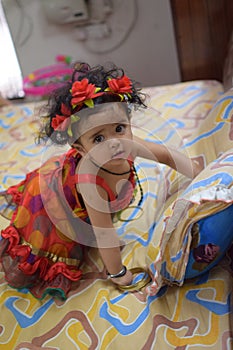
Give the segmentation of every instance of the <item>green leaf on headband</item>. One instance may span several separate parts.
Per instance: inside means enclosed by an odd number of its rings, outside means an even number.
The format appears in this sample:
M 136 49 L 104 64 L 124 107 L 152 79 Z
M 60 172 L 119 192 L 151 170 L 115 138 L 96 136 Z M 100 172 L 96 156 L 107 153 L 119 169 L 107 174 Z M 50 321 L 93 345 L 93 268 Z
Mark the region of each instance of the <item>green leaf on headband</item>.
M 124 95 L 122 94 L 117 94 L 120 96 L 121 100 L 121 102 L 124 101 Z
M 68 136 L 72 137 L 73 136 L 72 129 L 72 127 L 71 129 L 73 123 L 78 122 L 76 121 L 80 120 L 80 117 L 77 115 L 71 115 L 70 118 L 70 123 L 68 128 L 67 131 Z
M 84 101 L 84 103 L 87 107 L 92 108 L 94 107 L 94 104 L 93 99 L 86 99 L 88 100 Z
M 78 121 L 79 119 L 80 121 L 80 117 L 77 115 L 71 115 L 70 119 L 71 117 L 70 121 L 71 119 L 71 124 L 72 124 Z
M 71 124 L 70 124 L 67 130 L 67 133 L 69 137 L 72 137 L 73 135 L 71 127 Z

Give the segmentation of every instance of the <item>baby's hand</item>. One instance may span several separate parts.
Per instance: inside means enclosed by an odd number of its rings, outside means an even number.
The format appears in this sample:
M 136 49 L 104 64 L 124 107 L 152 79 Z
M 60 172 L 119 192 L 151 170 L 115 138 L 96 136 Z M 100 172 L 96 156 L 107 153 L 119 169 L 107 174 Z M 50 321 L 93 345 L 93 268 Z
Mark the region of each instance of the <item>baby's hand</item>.
M 126 274 L 124 276 L 116 278 L 111 278 L 112 282 L 119 285 L 130 285 L 132 281 L 133 277 L 132 273 L 130 272 L 132 271 L 127 270 Z

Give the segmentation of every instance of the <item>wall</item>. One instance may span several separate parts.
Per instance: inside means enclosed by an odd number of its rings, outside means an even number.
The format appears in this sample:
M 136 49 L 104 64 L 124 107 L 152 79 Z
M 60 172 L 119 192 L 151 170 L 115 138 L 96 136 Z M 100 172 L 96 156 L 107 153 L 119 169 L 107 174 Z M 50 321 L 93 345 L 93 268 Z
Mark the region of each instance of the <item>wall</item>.
M 171 5 L 174 18 L 175 29 L 177 37 L 177 43 L 180 60 L 180 66 L 182 81 L 202 79 L 212 79 L 223 80 L 223 70 L 231 33 L 233 29 L 233 1 L 231 0 L 171 0 Z
M 57 54 L 64 54 L 69 55 L 75 60 L 87 61 L 91 64 L 104 63 L 108 61 L 113 61 L 118 65 L 124 67 L 126 72 L 132 76 L 144 86 L 162 85 L 179 82 L 180 78 L 179 68 L 176 48 L 169 0 L 137 0 L 138 8 L 138 17 L 133 30 L 129 35 L 126 41 L 116 49 L 111 52 L 105 53 L 93 53 L 86 47 L 84 43 L 77 40 L 74 28 L 72 24 L 64 25 L 57 25 L 49 22 L 45 16 L 40 1 L 36 0 L 4 0 L 3 4 L 16 48 L 24 76 L 30 73 L 34 70 L 53 63 Z

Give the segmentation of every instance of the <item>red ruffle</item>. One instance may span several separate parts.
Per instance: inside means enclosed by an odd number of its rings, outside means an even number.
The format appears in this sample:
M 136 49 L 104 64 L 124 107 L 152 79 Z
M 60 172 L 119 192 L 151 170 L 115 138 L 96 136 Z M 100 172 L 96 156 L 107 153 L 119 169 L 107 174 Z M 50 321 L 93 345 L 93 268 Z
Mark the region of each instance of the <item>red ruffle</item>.
M 37 259 L 33 264 L 26 262 L 28 261 L 23 261 L 23 262 L 19 264 L 19 269 L 23 272 L 28 275 L 32 275 L 39 271 L 39 277 L 45 280 L 45 278 L 46 274 L 49 269 L 49 263 L 47 258 L 41 257 L 42 258 L 37 258 Z
M 7 195 L 10 195 L 12 199 L 12 200 L 15 204 L 19 205 L 22 197 L 22 193 L 20 192 L 19 191 L 19 183 L 18 185 L 12 186 L 6 191 Z
M 17 231 L 13 226 L 9 226 L 4 230 L 2 232 L 2 238 L 8 241 L 7 249 L 5 251 L 10 255 L 12 259 L 18 259 L 18 267 L 24 274 L 28 275 L 32 275 L 38 273 L 40 278 L 45 281 L 51 281 L 56 278 L 57 275 L 62 275 L 72 281 L 77 281 L 81 278 L 82 272 L 75 266 L 68 265 L 64 263 L 60 262 L 53 262 L 45 257 L 34 256 L 34 260 L 33 263 L 27 261 L 32 253 L 31 248 L 26 245 L 19 244 L 20 240 L 19 235 Z
M 19 257 L 21 262 L 23 262 L 27 260 L 29 256 L 31 251 L 30 247 L 27 246 L 17 245 L 16 246 L 12 248 L 9 252 L 10 256 L 13 258 Z
M 12 250 L 12 248 L 19 244 L 20 240 L 19 234 L 18 233 L 16 229 L 12 226 L 8 226 L 6 229 L 2 230 L 1 234 L 2 238 L 7 239 L 9 243 L 7 251 L 8 252 Z
M 80 279 L 82 274 L 80 270 L 75 270 L 74 267 L 68 266 L 64 263 L 59 262 L 50 267 L 44 279 L 47 280 L 51 281 L 54 277 L 60 274 L 64 275 L 64 276 L 70 280 L 75 281 L 79 280 Z

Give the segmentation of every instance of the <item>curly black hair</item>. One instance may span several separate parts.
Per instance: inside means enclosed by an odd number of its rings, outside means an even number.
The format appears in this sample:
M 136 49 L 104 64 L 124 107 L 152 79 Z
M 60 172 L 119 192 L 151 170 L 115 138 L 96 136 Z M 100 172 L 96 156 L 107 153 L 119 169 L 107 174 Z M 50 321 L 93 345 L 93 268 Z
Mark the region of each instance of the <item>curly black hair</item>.
M 40 109 L 41 128 L 38 134 L 37 141 L 39 143 L 49 140 L 56 144 L 61 145 L 68 143 L 70 138 L 67 131 L 61 131 L 55 130 L 52 126 L 52 119 L 57 115 L 63 115 L 61 108 L 62 104 L 66 106 L 74 115 L 77 111 L 77 107 L 73 107 L 71 103 L 72 96 L 71 93 L 72 84 L 76 81 L 80 81 L 85 78 L 87 78 L 89 82 L 101 88 L 101 92 L 108 88 L 107 80 L 110 78 L 120 78 L 124 76 L 124 70 L 118 67 L 112 63 L 107 66 L 100 65 L 92 67 L 88 63 L 76 62 L 73 67 L 73 73 L 70 81 L 63 83 L 62 87 L 55 89 L 50 95 L 46 104 Z M 142 93 L 136 82 L 131 80 L 132 84 L 132 92 L 130 95 L 129 103 L 136 109 L 140 107 L 145 108 L 147 107 L 145 103 L 145 94 Z M 93 98 L 94 105 L 98 105 L 110 102 L 121 102 L 121 97 L 117 94 L 106 93 L 94 99 Z M 84 103 L 81 109 L 88 108 Z

